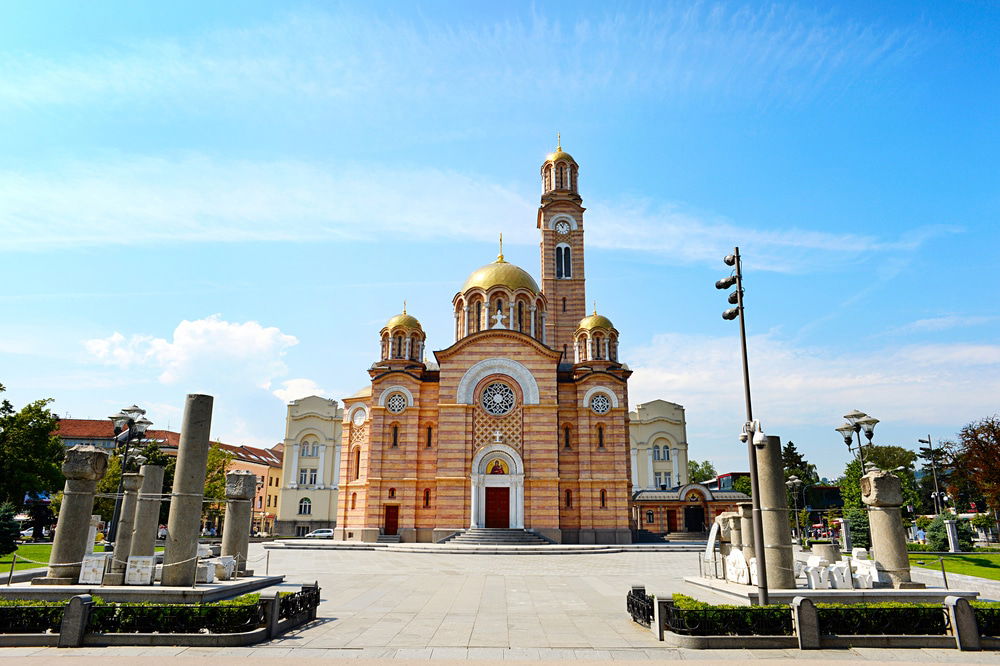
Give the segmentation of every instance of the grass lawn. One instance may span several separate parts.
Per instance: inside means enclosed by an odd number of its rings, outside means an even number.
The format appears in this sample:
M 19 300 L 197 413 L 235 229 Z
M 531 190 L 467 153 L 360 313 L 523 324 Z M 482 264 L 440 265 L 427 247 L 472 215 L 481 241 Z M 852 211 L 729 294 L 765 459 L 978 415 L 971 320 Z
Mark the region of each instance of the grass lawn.
M 22 560 L 21 558 L 27 558 L 36 562 L 41 562 L 48 563 L 52 545 L 51 543 L 41 543 L 39 544 L 20 544 L 16 552 L 18 559 L 14 570 L 18 570 L 36 568 L 46 566 L 43 564 L 38 564 Z M 9 554 L 4 556 L 0 557 L 0 582 L 6 582 L 5 576 L 10 570 L 10 566 L 13 559 L 13 554 Z M 164 547 L 155 547 L 156 552 L 162 551 Z
M 945 572 L 975 576 L 996 580 L 1000 580 L 1000 553 L 966 554 L 961 554 L 941 556 L 916 553 L 910 553 L 909 558 L 911 566 L 920 567 L 917 563 L 918 560 L 924 562 L 923 568 L 940 571 L 939 557 L 944 557 Z

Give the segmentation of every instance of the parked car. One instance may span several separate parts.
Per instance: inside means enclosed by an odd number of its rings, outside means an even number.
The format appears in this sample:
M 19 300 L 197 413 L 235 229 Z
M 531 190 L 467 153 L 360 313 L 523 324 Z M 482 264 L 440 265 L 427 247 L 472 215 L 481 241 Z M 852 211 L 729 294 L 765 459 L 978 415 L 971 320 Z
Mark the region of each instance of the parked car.
M 305 538 L 325 538 L 332 539 L 334 535 L 334 529 L 317 529 L 305 535 Z

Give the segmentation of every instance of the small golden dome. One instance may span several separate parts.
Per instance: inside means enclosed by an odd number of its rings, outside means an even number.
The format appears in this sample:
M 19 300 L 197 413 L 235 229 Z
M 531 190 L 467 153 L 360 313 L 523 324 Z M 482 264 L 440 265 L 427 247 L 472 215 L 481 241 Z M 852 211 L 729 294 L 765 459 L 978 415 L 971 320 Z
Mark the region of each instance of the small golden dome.
M 482 267 L 472 273 L 460 291 L 464 292 L 472 288 L 477 287 L 487 290 L 495 286 L 501 285 L 513 289 L 525 288 L 535 294 L 539 293 L 538 285 L 529 273 L 517 266 L 505 261 L 501 255 L 495 262 Z
M 555 162 L 562 160 L 576 164 L 574 158 L 570 155 L 562 150 L 561 145 L 561 135 L 557 133 L 557 147 L 556 151 L 547 155 L 546 160 L 548 162 Z
M 351 396 L 351 398 L 370 397 L 372 394 L 372 389 L 371 384 L 361 389 Z
M 420 322 L 414 317 L 408 314 L 407 315 L 405 301 L 402 313 L 394 316 L 388 320 L 385 328 L 391 329 L 395 327 L 403 327 L 423 331 Z
M 593 314 L 582 319 L 578 325 L 578 329 L 584 329 L 588 330 L 600 328 L 611 330 L 615 328 L 612 323 L 606 316 L 598 315 L 595 310 Z

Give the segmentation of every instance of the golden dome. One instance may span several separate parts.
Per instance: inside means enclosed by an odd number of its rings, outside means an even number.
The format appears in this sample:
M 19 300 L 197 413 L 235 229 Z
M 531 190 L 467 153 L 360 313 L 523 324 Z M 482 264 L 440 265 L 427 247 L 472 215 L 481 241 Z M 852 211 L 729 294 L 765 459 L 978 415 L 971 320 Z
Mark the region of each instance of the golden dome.
M 557 147 L 556 151 L 547 155 L 546 160 L 548 162 L 556 162 L 560 160 L 564 160 L 576 164 L 574 158 L 570 155 L 562 150 L 561 145 L 561 135 L 557 133 Z
M 414 329 L 423 331 L 420 322 L 414 317 L 406 313 L 405 301 L 402 313 L 394 316 L 388 320 L 385 328 L 391 329 L 398 326 Z
M 578 329 L 584 329 L 589 330 L 599 328 L 610 329 L 608 330 L 614 329 L 612 322 L 606 317 L 599 315 L 595 311 L 593 314 L 582 319 L 578 325 Z
M 372 387 L 369 385 L 361 389 L 351 396 L 351 398 L 368 397 L 372 396 Z
M 514 290 L 522 288 L 529 290 L 535 294 L 539 293 L 538 285 L 529 273 L 517 266 L 505 261 L 501 255 L 495 262 L 482 267 L 475 271 L 469 276 L 461 290 L 463 292 L 475 287 L 487 290 L 495 286 L 502 285 Z

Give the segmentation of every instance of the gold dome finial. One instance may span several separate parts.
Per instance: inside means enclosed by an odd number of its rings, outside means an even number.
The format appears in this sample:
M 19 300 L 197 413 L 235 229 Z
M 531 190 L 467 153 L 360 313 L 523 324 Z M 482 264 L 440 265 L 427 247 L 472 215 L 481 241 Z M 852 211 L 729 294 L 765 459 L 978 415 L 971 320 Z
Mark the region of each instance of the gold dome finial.
M 561 152 L 562 151 L 561 144 L 561 133 L 557 131 L 557 152 Z
M 596 300 L 593 303 L 593 315 L 597 315 Z M 405 309 L 404 307 L 404 311 L 405 313 Z
M 503 251 L 503 246 L 502 233 L 500 233 L 499 238 L 499 252 L 497 258 L 497 263 L 506 263 L 504 258 Z
M 404 299 L 402 311 L 402 314 L 407 314 L 406 309 L 406 300 Z

